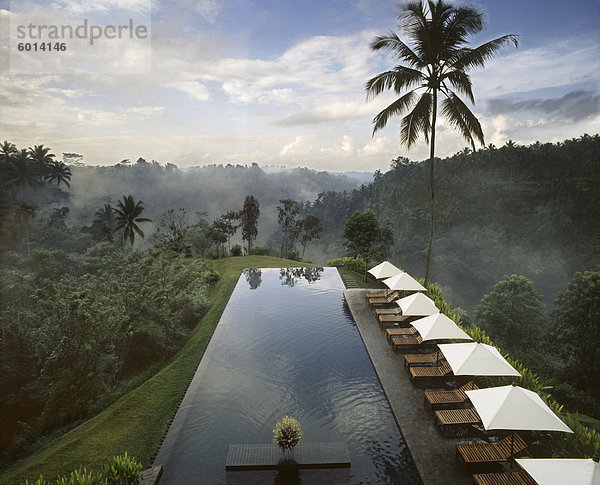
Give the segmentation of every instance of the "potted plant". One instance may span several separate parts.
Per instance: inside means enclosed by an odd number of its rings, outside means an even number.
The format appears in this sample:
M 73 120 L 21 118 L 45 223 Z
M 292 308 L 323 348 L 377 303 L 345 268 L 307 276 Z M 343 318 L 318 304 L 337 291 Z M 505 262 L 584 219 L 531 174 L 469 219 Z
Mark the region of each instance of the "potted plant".
M 289 452 L 297 445 L 301 438 L 303 433 L 299 422 L 295 419 L 286 415 L 277 422 L 273 431 L 274 435 L 273 439 L 273 443 L 277 444 L 284 452 Z

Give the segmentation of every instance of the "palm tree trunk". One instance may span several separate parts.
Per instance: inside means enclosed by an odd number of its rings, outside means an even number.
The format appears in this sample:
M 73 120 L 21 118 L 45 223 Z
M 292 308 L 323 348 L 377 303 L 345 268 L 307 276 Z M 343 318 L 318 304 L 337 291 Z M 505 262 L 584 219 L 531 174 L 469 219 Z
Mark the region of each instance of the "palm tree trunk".
M 429 280 L 431 261 L 431 256 L 434 230 L 435 212 L 434 170 L 435 138 L 435 129 L 437 114 L 437 91 L 435 88 L 433 91 L 432 111 L 431 128 L 430 151 L 430 164 L 429 180 L 431 201 L 430 202 L 430 213 L 429 236 L 427 249 L 425 278 L 424 279 L 424 286 L 427 287 Z

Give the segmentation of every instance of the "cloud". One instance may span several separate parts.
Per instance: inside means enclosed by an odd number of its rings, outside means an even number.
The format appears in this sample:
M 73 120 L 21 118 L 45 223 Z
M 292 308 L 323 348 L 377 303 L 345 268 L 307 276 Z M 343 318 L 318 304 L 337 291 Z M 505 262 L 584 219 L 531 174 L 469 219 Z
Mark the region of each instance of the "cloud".
M 200 15 L 204 20 L 212 24 L 216 23 L 217 18 L 225 4 L 223 0 L 169 0 L 161 0 L 161 8 L 173 12 L 177 12 L 177 16 L 183 16 L 189 18 L 193 15 L 196 14 Z
M 373 112 L 373 105 L 367 103 L 363 100 L 341 101 L 333 101 L 326 104 L 322 104 L 315 107 L 286 116 L 275 121 L 274 124 L 281 126 L 294 126 L 316 124 L 332 121 L 370 117 Z
M 132 11 L 143 11 L 150 10 L 151 0 L 57 0 L 50 5 L 51 8 L 56 8 L 64 11 L 70 14 L 78 15 L 93 12 L 99 12 L 106 13 L 118 9 Z
M 321 153 L 325 155 L 333 155 L 337 157 L 349 158 L 356 156 L 356 148 L 355 143 L 352 137 L 348 135 L 343 135 L 342 141 L 333 148 L 334 149 L 325 147 L 321 148 Z
M 486 142 L 499 146 L 504 145 L 509 139 L 521 144 L 526 145 L 537 141 L 558 142 L 571 138 L 575 138 L 585 133 L 597 133 L 600 122 L 600 114 L 577 121 L 566 121 L 559 119 L 542 118 L 525 120 L 521 120 L 506 114 L 501 114 L 492 116 L 484 116 L 480 119 L 486 136 Z
M 385 136 L 381 137 L 372 138 L 369 143 L 359 150 L 360 154 L 368 157 L 385 155 L 389 155 L 388 156 L 397 151 L 397 146 L 394 146 L 390 138 Z
M 166 107 L 161 106 L 159 107 L 136 107 L 123 110 L 128 113 L 132 113 L 148 117 L 158 114 L 162 114 Z
M 363 85 L 369 74 L 372 58 L 368 45 L 367 34 L 360 33 L 352 36 L 317 36 L 311 37 L 291 47 L 280 56 L 269 60 L 259 59 L 225 58 L 206 66 L 197 77 L 223 83 L 224 90 L 234 102 L 251 102 L 269 99 L 276 102 L 277 98 L 273 97 L 273 93 L 284 93 L 279 102 L 287 103 L 300 99 L 295 95 L 309 97 L 312 92 L 327 93 L 336 93 L 361 92 Z
M 77 121 L 82 124 L 95 126 L 104 125 L 109 125 L 120 124 L 125 121 L 118 115 L 114 113 L 106 111 L 100 110 L 77 110 Z
M 283 158 L 295 158 L 304 156 L 308 156 L 312 150 L 312 145 L 310 142 L 311 137 L 307 136 L 296 136 L 294 141 L 287 144 L 283 148 L 280 152 L 280 156 Z
M 95 96 L 95 93 L 89 90 L 77 89 L 66 89 L 54 87 L 46 88 L 46 92 L 59 94 L 65 97 L 70 98 L 81 98 Z
M 168 87 L 181 91 L 187 94 L 196 100 L 201 101 L 208 101 L 210 98 L 210 94 L 207 88 L 202 84 L 196 81 L 177 81 L 167 84 L 167 88 Z
M 538 113 L 555 119 L 559 119 L 571 121 L 577 121 L 589 118 L 598 114 L 600 105 L 600 96 L 597 92 L 581 89 L 571 91 L 560 97 L 548 98 L 541 98 L 519 99 L 512 97 L 505 97 L 487 100 L 487 106 L 489 114 L 507 114 L 521 112 L 531 112 Z
M 473 87 L 476 99 L 480 100 L 493 97 L 505 96 L 511 93 L 532 91 L 537 89 L 550 88 L 579 84 L 592 81 L 597 83 L 600 64 L 600 47 L 596 38 L 580 37 L 575 37 L 552 43 L 549 47 L 542 47 L 516 51 L 510 49 L 504 54 L 489 61 L 484 70 L 472 72 Z
M 262 104 L 268 104 L 272 103 L 279 104 L 290 104 L 298 101 L 295 91 L 291 88 L 271 89 L 262 89 L 258 86 L 254 84 L 240 80 L 223 82 L 223 91 L 228 95 L 230 100 L 234 103 L 249 103 L 256 102 Z

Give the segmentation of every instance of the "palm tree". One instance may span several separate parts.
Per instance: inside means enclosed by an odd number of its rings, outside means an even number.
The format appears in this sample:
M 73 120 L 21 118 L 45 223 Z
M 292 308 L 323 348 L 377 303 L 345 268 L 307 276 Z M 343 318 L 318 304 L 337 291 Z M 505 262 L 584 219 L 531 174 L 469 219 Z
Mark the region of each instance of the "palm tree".
M 70 187 L 70 182 L 72 174 L 71 169 L 63 162 L 55 161 L 47 165 L 47 169 L 45 179 L 51 182 L 56 181 L 57 183 L 57 188 L 62 181 L 67 187 Z
M 151 219 L 139 217 L 144 209 L 142 201 L 135 202 L 131 194 L 127 196 L 123 196 L 123 201 L 119 201 L 115 210 L 115 231 L 123 229 L 123 240 L 129 238 L 132 248 L 134 243 L 136 233 L 143 238 L 145 237 L 143 232 L 136 223 L 143 222 L 152 222 Z
M 92 228 L 96 230 L 101 239 L 105 239 L 112 242 L 112 237 L 113 235 L 115 222 L 114 221 L 114 213 L 115 211 L 111 205 L 107 203 L 103 208 L 95 212 L 95 218 L 92 224 Z
M 9 164 L 13 157 L 17 155 L 18 151 L 16 147 L 13 143 L 9 143 L 8 141 L 4 141 L 0 146 L 0 181 L 0 190 L 7 188 L 8 168 Z
M 32 148 L 29 148 L 30 155 L 31 159 L 34 163 L 39 175 L 40 179 L 45 179 L 48 173 L 51 166 L 55 161 L 55 155 L 50 152 L 50 148 L 46 147 L 42 145 L 36 145 Z
M 441 113 L 452 126 L 475 148 L 474 138 L 484 146 L 484 135 L 478 120 L 457 93 L 464 95 L 474 104 L 471 80 L 467 72 L 472 68 L 484 66 L 486 61 L 492 58 L 500 48 L 509 43 L 518 44 L 518 36 L 511 34 L 500 37 L 474 48 L 468 47 L 468 37 L 481 31 L 484 26 L 483 14 L 474 6 L 452 6 L 442 1 L 420 1 L 407 4 L 405 12 L 399 17 L 399 25 L 412 43 L 412 47 L 403 42 L 395 32 L 376 37 L 371 45 L 372 50 L 389 51 L 407 65 L 399 65 L 370 79 L 366 84 L 367 98 L 371 99 L 387 89 L 401 96 L 373 118 L 373 134 L 384 127 L 390 117 L 400 115 L 410 110 L 402 119 L 400 129 L 400 141 L 409 149 L 421 134 L 430 145 L 429 169 L 429 183 L 431 200 L 425 283 L 429 280 L 435 213 L 434 174 L 435 133 L 438 110 L 438 97 L 441 92 L 444 98 L 440 103 Z M 423 90 L 419 97 L 418 90 Z
M 0 162 L 7 163 L 12 157 L 16 155 L 18 151 L 15 145 L 5 140 L 0 146 Z
M 22 191 L 22 197 L 24 200 L 25 187 L 28 186 L 34 187 L 40 184 L 40 179 L 38 173 L 33 164 L 29 151 L 25 149 L 21 149 L 13 156 L 9 160 L 6 166 L 6 180 L 15 186 L 20 186 Z

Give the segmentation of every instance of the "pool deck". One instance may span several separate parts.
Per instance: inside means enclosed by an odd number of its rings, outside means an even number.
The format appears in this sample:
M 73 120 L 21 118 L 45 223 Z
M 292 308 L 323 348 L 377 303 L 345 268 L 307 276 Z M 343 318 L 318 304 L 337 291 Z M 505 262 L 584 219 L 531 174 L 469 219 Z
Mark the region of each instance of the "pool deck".
M 401 353 L 393 350 L 378 322 L 374 311 L 367 302 L 364 289 L 349 289 L 344 291 L 345 298 L 387 398 L 393 414 L 402 433 L 424 484 L 472 484 L 471 475 L 463 471 L 455 459 L 455 445 L 466 440 L 444 437 L 435 424 L 433 413 L 424 406 L 424 389 L 415 387 L 412 383 Z

